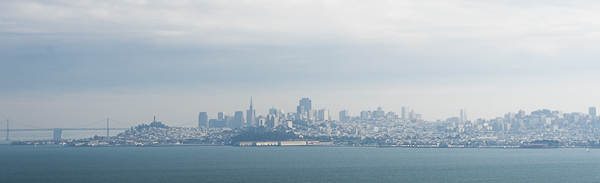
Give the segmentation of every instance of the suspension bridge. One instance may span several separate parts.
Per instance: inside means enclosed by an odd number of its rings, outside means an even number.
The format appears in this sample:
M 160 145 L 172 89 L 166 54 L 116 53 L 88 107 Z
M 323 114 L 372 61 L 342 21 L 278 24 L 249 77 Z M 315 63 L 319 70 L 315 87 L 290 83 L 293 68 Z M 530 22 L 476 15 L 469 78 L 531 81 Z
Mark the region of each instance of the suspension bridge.
M 110 121 L 114 122 L 132 127 L 135 125 L 128 124 L 124 123 L 108 118 L 98 121 L 85 125 L 77 127 L 69 128 L 47 128 L 32 126 L 24 124 L 8 119 L 5 121 L 0 121 L 0 123 L 6 123 L 6 129 L 0 129 L 0 131 L 6 131 L 6 140 L 10 140 L 9 135 L 11 131 L 54 131 L 53 140 L 57 141 L 62 139 L 62 131 L 69 130 L 67 131 L 84 130 L 106 130 L 107 136 L 107 140 L 110 136 L 109 135 L 110 130 L 126 130 L 131 128 L 110 128 Z M 11 122 L 21 125 L 29 128 L 10 129 Z M 96 124 L 103 123 L 101 122 L 106 122 L 106 128 L 88 127 Z
M 54 131 L 53 140 L 57 141 L 62 139 L 62 131 L 66 130 L 67 131 L 83 131 L 87 130 L 92 131 L 106 130 L 107 135 L 107 139 L 111 137 L 109 134 L 110 130 L 127 130 L 137 125 L 133 125 L 117 121 L 117 120 L 106 118 L 86 125 L 69 128 L 48 128 L 32 126 L 21 123 L 8 119 L 5 121 L 0 121 L 0 124 L 6 123 L 6 129 L 0 129 L 0 132 L 6 131 L 6 141 L 10 140 L 9 135 L 11 131 Z M 130 126 L 127 128 L 110 128 L 110 122 L 117 123 L 123 125 Z M 198 119 L 194 121 L 183 124 L 172 126 L 173 127 L 185 127 L 188 125 L 198 123 Z M 10 126 L 11 122 L 28 128 L 11 129 Z M 106 128 L 100 127 L 90 127 L 90 126 L 102 123 L 106 121 Z M 156 118 L 154 120 L 156 123 Z

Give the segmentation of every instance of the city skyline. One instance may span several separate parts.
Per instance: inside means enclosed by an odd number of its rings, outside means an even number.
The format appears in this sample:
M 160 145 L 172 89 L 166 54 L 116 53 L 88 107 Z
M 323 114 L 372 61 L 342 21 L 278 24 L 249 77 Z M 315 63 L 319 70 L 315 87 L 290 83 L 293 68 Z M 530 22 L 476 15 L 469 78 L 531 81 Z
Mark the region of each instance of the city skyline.
M 402 108 L 407 107 L 409 112 L 415 109 L 410 106 L 394 105 L 397 108 L 387 108 L 386 106 L 378 105 L 375 107 L 365 107 L 355 106 L 338 109 L 333 109 L 326 107 L 321 106 L 330 106 L 318 101 L 319 106 L 314 106 L 312 107 L 315 112 L 321 109 L 326 108 L 329 110 L 329 114 L 332 120 L 339 120 L 339 118 L 336 114 L 342 110 L 348 111 L 348 115 L 352 117 L 355 116 L 360 116 L 362 111 L 374 111 L 381 107 L 387 112 L 393 112 L 402 117 Z M 568 111 L 554 108 L 544 107 L 529 110 L 523 109 L 516 109 L 508 111 L 497 111 L 495 116 L 485 117 L 469 112 L 469 119 L 491 119 L 504 116 L 505 113 L 510 112 L 514 113 L 522 110 L 528 112 L 544 109 L 558 110 L 567 113 L 577 112 L 580 113 L 588 113 L 596 106 L 589 106 L 587 107 L 579 107 L 583 110 L 573 111 Z M 261 108 L 254 107 L 256 117 L 268 115 L 271 108 L 275 108 L 279 110 L 283 110 L 284 114 L 291 112 L 296 112 L 296 111 L 297 107 L 288 107 L 295 105 L 288 101 L 289 105 L 282 105 L 280 104 L 287 103 L 283 101 L 279 101 L 280 105 L 270 104 L 271 105 L 260 104 Z M 236 112 L 243 111 L 245 120 L 248 116 L 247 115 L 248 109 L 227 106 L 224 108 L 229 108 L 233 110 L 223 110 L 216 107 L 212 108 L 208 107 L 209 110 L 201 111 L 199 112 L 206 112 L 208 119 L 218 119 L 218 112 L 222 112 L 233 115 Z M 457 108 L 457 111 L 451 111 L 447 116 L 435 119 L 422 114 L 422 110 L 418 109 L 416 110 L 422 115 L 422 119 L 428 121 L 446 120 L 447 118 L 456 117 L 460 118 L 460 111 L 467 108 Z M 190 120 L 184 121 L 180 121 L 172 120 L 163 116 L 158 115 L 161 119 L 171 125 L 177 125 L 191 122 Z M 134 124 L 148 123 L 152 121 L 149 116 L 142 119 L 138 118 L 134 120 L 127 120 Z M 189 114 L 183 116 L 183 118 L 193 119 L 195 118 L 198 122 L 198 111 L 194 111 L 194 115 Z M 42 123 L 42 127 L 53 127 L 54 124 L 50 123 Z M 40 126 L 39 123 L 31 123 L 31 121 L 24 122 L 36 126 Z M 70 123 L 74 125 L 82 124 L 83 123 Z M 277 107 L 279 106 L 288 106 L 287 108 Z M 253 103 L 256 101 L 252 96 Z M 443 113 L 449 113 L 448 111 L 443 111 Z M 198 126 L 196 125 L 187 125 L 190 126 Z M 9 119 L 16 119 L 14 118 L 6 118 Z M 177 117 L 182 118 L 181 115 Z
M 566 113 L 558 110 L 542 109 L 527 113 L 522 110 L 507 113 L 500 117 L 489 119 L 468 119 L 466 109 L 460 109 L 460 117 L 450 117 L 445 120 L 429 121 L 421 119 L 421 115 L 405 106 L 401 116 L 392 111 L 387 112 L 380 107 L 373 111 L 361 111 L 359 116 L 349 116 L 346 110 L 339 111 L 340 121 L 331 120 L 326 108 L 318 110 L 312 108 L 312 100 L 303 97 L 298 103 L 298 113 L 286 113 L 272 106 L 267 116 L 259 115 L 255 124 L 245 123 L 243 111 L 236 111 L 232 116 L 220 110 L 216 119 L 208 119 L 206 112 L 199 112 L 197 127 L 167 126 L 155 118 L 150 125 L 144 124 L 129 128 L 119 129 L 126 131 L 109 138 L 108 117 L 106 121 L 106 136 L 96 135 L 92 138 L 76 140 L 61 138 L 62 130 L 93 130 L 91 129 L 64 128 L 42 129 L 11 129 L 11 131 L 22 131 L 35 130 L 54 131 L 53 140 L 13 141 L 13 144 L 25 145 L 35 143 L 50 145 L 59 143 L 71 146 L 102 146 L 111 143 L 126 146 L 181 145 L 182 143 L 223 144 L 238 146 L 280 146 L 313 145 L 410 147 L 473 147 L 546 148 L 569 147 L 596 147 L 600 144 L 595 133 L 598 129 L 599 119 L 596 115 L 596 107 L 588 107 L 588 114 L 580 112 Z M 253 111 L 253 100 L 251 100 L 248 111 Z M 299 140 L 301 141 L 286 141 L 283 137 Z M 7 120 L 6 125 L 13 122 L 24 125 L 15 121 Z M 5 129 L 7 141 L 10 133 Z M 325 142 L 314 139 L 327 139 Z M 99 121 L 85 126 L 91 125 L 104 121 Z
M 264 114 L 254 112 L 253 102 L 251 97 L 250 110 L 246 111 L 253 111 L 254 120 L 258 117 L 268 119 L 270 115 L 274 115 L 281 120 L 289 121 L 300 120 L 322 121 L 331 120 L 345 122 L 341 118 L 352 118 L 367 119 L 385 117 L 389 118 L 388 115 L 394 115 L 393 119 L 416 119 L 433 122 L 435 121 L 446 122 L 454 118 L 460 123 L 466 123 L 467 121 L 484 120 L 494 119 L 492 118 L 483 118 L 469 119 L 467 116 L 467 109 L 461 108 L 456 116 L 450 116 L 444 119 L 430 120 L 424 120 L 421 115 L 416 113 L 407 106 L 402 106 L 402 109 L 399 113 L 394 110 L 385 111 L 380 105 L 376 110 L 366 109 L 360 111 L 358 115 L 351 115 L 348 110 L 344 109 L 340 110 L 337 119 L 327 108 L 313 109 L 310 98 L 303 98 L 299 101 L 299 105 L 296 107 L 296 111 L 287 112 L 272 105 L 268 112 Z M 590 115 L 594 119 L 596 115 L 596 106 L 588 107 L 588 111 L 587 113 L 580 111 L 566 112 L 567 113 L 578 113 Z M 503 117 L 512 114 L 514 118 L 517 113 L 521 118 L 527 115 L 527 112 L 521 109 L 518 112 L 510 111 L 503 115 L 500 115 L 494 118 Z M 545 108 L 529 111 L 531 112 L 545 110 L 558 111 L 562 113 L 565 113 L 564 111 Z M 217 114 L 218 120 L 224 120 L 223 116 L 224 112 L 220 111 Z M 256 123 L 247 122 L 243 123 L 247 126 L 256 126 Z M 304 108 L 308 108 L 315 112 L 311 114 L 308 110 L 304 110 Z M 200 112 L 201 116 L 206 115 L 206 112 Z M 199 126 L 206 126 L 201 124 L 199 119 Z M 298 115 L 300 111 L 303 115 Z M 243 111 L 236 111 L 236 113 Z M 249 117 L 251 115 L 245 114 Z M 366 115 L 365 112 L 369 112 Z M 312 115 L 309 117 L 306 115 Z

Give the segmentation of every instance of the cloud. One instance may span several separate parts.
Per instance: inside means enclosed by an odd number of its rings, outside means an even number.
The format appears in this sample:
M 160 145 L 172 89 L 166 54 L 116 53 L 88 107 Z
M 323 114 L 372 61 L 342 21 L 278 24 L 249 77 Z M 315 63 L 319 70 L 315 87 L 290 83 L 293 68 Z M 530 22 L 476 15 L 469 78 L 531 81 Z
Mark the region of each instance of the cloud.
M 600 30 L 598 3 L 593 1 L 564 2 L 560 1 L 507 1 L 497 2 L 457 0 L 453 1 L 150 1 L 21 1 L 6 0 L 0 2 L 0 83 L 0 93 L 15 95 L 23 92 L 96 93 L 120 91 L 129 94 L 137 92 L 187 90 L 240 91 L 231 95 L 251 91 L 267 95 L 307 90 L 322 92 L 326 97 L 341 91 L 379 91 L 388 94 L 413 88 L 427 88 L 428 93 L 442 92 L 449 97 L 463 88 L 477 88 L 483 85 L 492 88 L 541 83 L 545 83 L 543 87 L 525 88 L 528 96 L 548 88 L 547 83 L 559 88 L 561 83 L 598 79 L 597 71 Z M 423 94 L 409 101 L 426 100 L 432 96 Z M 491 92 L 482 90 L 474 93 L 481 99 Z M 474 99 L 463 104 L 476 106 L 478 101 Z
M 132 37 L 143 37 L 155 39 L 179 37 L 173 41 L 203 41 L 211 44 L 282 45 L 295 45 L 302 40 L 342 40 L 372 43 L 396 43 L 425 41 L 443 38 L 480 39 L 508 38 L 522 36 L 532 33 L 536 35 L 553 35 L 575 31 L 582 28 L 597 28 L 596 18 L 599 14 L 589 8 L 589 2 L 568 6 L 543 3 L 520 4 L 516 3 L 501 4 L 491 2 L 487 3 L 474 1 L 400 1 L 396 2 L 382 1 L 369 2 L 351 1 L 220 1 L 216 2 L 212 1 L 149 1 L 145 3 L 117 1 L 65 1 L 58 3 L 42 1 L 5 1 L 2 16 L 4 20 L 11 23 L 4 27 L 4 32 L 27 33 L 37 32 L 46 33 L 89 33 L 107 35 L 111 38 Z

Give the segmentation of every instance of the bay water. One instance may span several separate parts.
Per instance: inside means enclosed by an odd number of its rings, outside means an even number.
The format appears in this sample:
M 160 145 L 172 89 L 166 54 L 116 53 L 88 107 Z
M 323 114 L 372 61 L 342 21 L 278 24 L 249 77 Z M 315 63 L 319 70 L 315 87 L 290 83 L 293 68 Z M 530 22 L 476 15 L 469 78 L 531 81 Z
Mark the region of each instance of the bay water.
M 384 148 L 362 147 L 242 147 L 220 146 L 179 146 L 157 147 L 74 147 L 52 146 L 0 146 L 0 182 L 183 182 L 600 182 L 600 149 L 592 149 L 588 152 L 584 149 L 511 149 L 489 148 Z

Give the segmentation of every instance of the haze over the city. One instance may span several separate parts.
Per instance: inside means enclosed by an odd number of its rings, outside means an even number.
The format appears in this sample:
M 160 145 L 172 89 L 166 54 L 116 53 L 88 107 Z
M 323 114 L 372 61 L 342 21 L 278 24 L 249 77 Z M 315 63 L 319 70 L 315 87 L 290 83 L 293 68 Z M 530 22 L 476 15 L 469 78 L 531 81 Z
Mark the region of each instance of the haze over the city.
M 470 119 L 499 117 L 510 111 L 546 109 L 585 113 L 592 106 L 600 106 L 599 64 L 600 36 L 600 3 L 593 1 L 564 2 L 558 1 L 514 1 L 492 2 L 468 1 L 249 1 L 82 1 L 7 1 L 0 1 L 0 118 L 43 127 L 67 127 L 90 123 L 107 117 L 132 124 L 149 123 L 153 116 L 169 125 L 184 124 L 198 119 L 198 112 L 205 111 L 213 119 L 219 110 L 228 113 L 247 110 L 252 96 L 257 115 L 266 114 L 272 106 L 287 112 L 295 111 L 299 98 L 310 97 L 314 109 L 328 108 L 332 115 L 341 110 L 348 110 L 351 116 L 358 116 L 360 111 L 381 107 L 385 110 L 399 112 L 402 106 L 407 106 L 421 114 L 423 119 L 432 121 L 458 116 L 461 108 L 468 109 Z

